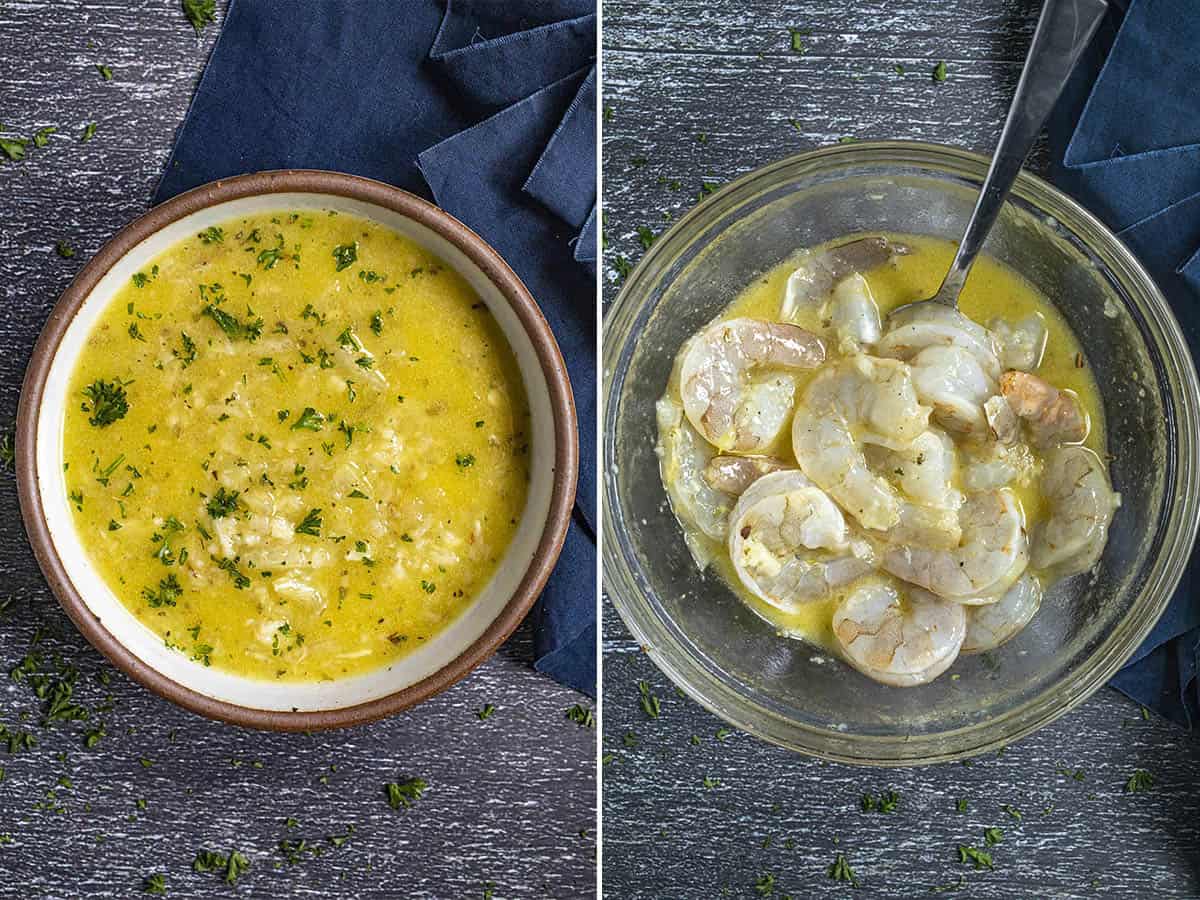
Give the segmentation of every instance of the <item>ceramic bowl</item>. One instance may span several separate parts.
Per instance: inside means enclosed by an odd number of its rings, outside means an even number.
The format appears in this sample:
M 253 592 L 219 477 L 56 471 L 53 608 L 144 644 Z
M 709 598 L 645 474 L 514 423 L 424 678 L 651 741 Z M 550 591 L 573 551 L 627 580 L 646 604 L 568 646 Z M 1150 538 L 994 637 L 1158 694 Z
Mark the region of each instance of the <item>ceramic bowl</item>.
M 122 229 L 81 271 L 54 308 L 36 346 L 22 388 L 16 434 L 19 499 L 28 536 L 51 589 L 82 634 L 116 666 L 154 692 L 197 713 L 238 724 L 280 730 L 315 730 L 363 723 L 406 709 L 451 685 L 492 654 L 530 610 L 555 563 L 567 530 L 578 472 L 578 438 L 573 401 L 566 369 L 551 330 L 525 286 L 494 250 L 458 220 L 416 196 L 384 184 L 340 173 L 291 170 L 241 176 L 199 187 L 162 204 Z M 520 526 L 492 579 L 461 615 L 430 641 L 388 666 L 354 677 L 319 683 L 271 683 L 203 666 L 169 649 L 119 601 L 90 560 L 73 525 L 62 468 L 64 412 L 76 399 L 67 395 L 70 376 L 91 326 L 133 274 L 176 242 L 229 219 L 277 209 L 336 211 L 360 216 L 397 231 L 443 259 L 468 281 L 499 323 L 516 356 L 531 409 L 531 480 Z

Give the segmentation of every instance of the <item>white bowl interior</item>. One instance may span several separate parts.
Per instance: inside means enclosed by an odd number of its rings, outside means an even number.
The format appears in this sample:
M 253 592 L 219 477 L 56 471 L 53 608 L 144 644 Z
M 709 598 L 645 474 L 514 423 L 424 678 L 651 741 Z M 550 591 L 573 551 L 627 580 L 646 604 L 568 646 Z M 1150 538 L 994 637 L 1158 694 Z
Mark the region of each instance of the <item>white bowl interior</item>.
M 503 610 L 532 561 L 546 523 L 554 481 L 555 433 L 549 388 L 532 341 L 502 293 L 460 249 L 439 234 L 400 213 L 361 200 L 316 193 L 272 193 L 224 202 L 185 216 L 136 245 L 106 273 L 84 301 L 67 330 L 50 365 L 37 426 L 36 456 L 38 487 L 50 535 L 67 574 L 89 610 L 113 636 L 143 662 L 179 684 L 208 697 L 257 710 L 320 711 L 343 708 L 377 699 L 412 685 L 439 670 L 470 647 Z M 530 478 L 525 508 L 515 536 L 492 579 L 462 614 L 440 633 L 396 662 L 365 674 L 329 682 L 279 683 L 243 677 L 201 665 L 170 649 L 123 605 L 92 563 L 75 529 L 62 468 L 65 415 L 69 403 L 68 386 L 76 361 L 96 320 L 132 275 L 172 245 L 208 227 L 234 218 L 283 210 L 334 210 L 368 219 L 404 235 L 444 260 L 465 278 L 494 315 L 516 356 L 529 402 L 532 428 Z

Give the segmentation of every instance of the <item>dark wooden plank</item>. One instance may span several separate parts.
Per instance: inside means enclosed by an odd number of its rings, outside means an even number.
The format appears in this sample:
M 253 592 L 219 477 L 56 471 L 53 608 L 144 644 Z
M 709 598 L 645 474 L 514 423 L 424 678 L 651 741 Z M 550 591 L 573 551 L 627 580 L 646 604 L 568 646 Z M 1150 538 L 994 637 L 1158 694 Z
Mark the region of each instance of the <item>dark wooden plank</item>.
M 524 628 L 491 660 L 453 689 L 408 714 L 365 728 L 313 736 L 260 734 L 212 723 L 175 708 L 118 675 L 77 635 L 50 596 L 24 539 L 11 476 L 0 479 L 0 599 L 16 599 L 0 623 L 0 665 L 6 672 L 23 658 L 39 625 L 55 631 L 40 646 L 73 662 L 82 670 L 76 695 L 93 710 L 110 693 L 116 706 L 101 716 L 107 735 L 91 750 L 81 745 L 87 723 L 40 727 L 40 703 L 27 687 L 2 679 L 0 723 L 33 731 L 40 742 L 30 752 L 0 753 L 0 836 L 1 897 L 120 898 L 138 896 L 145 874 L 165 872 L 170 896 L 341 897 L 482 897 L 489 881 L 497 897 L 580 898 L 594 894 L 595 734 L 564 719 L 565 709 L 586 699 L 533 672 L 530 634 Z M 25 137 L 41 126 L 57 125 L 61 132 L 18 164 L 0 164 L 0 424 L 13 420 L 25 363 L 48 310 L 79 266 L 119 227 L 145 210 L 217 30 L 196 37 L 175 0 L 0 1 L 0 122 Z M 253 864 L 236 889 L 189 868 L 198 849 L 242 849 Z M 394 812 L 385 802 L 383 783 L 413 776 L 426 777 L 431 787 L 414 808 Z M 277 842 L 301 837 L 322 847 L 322 855 L 288 866 Z M 64 261 L 52 249 L 57 239 L 70 240 L 78 255 Z M 325 838 L 343 834 L 354 824 L 351 839 L 336 850 Z M 92 142 L 78 142 L 88 120 L 100 126 Z M 499 708 L 486 722 L 474 715 L 487 702 Z M 106 84 L 93 66 L 111 65 L 115 78 Z M 112 672 L 107 688 L 96 681 L 98 672 Z
M 718 741 L 720 721 L 677 693 L 634 642 L 607 603 L 604 618 L 604 800 L 604 894 L 624 898 L 755 897 L 758 878 L 775 876 L 775 896 L 815 897 L 845 889 L 825 876 L 837 853 L 844 853 L 863 885 L 855 897 L 916 897 L 945 884 L 972 898 L 1200 897 L 1197 777 L 1200 742 L 1106 688 L 1074 712 L 995 757 L 922 769 L 869 770 L 825 763 L 780 750 L 739 732 Z M 902 0 L 823 0 L 727 3 L 609 0 L 605 5 L 604 105 L 610 109 L 603 144 L 606 223 L 605 295 L 610 302 L 618 287 L 615 258 L 639 259 L 638 225 L 657 230 L 694 203 L 701 181 L 722 182 L 791 153 L 851 136 L 941 141 L 986 152 L 995 141 L 1032 29 L 1036 3 L 1019 0 L 971 0 L 945 5 Z M 983 830 L 1001 827 L 1004 841 L 993 849 L 996 870 L 978 872 L 958 861 L 957 845 L 983 846 Z M 900 793 L 899 809 L 889 815 L 862 813 L 860 797 L 889 789 Z M 639 706 L 637 681 L 646 680 L 662 703 L 662 718 L 650 721 Z M 1139 767 L 1154 773 L 1155 787 L 1147 793 L 1126 793 L 1125 781 Z M 791 52 L 788 27 L 811 28 L 803 55 Z M 929 72 L 940 59 L 948 61 L 948 81 L 934 85 Z M 1082 780 L 1057 774 L 1059 768 L 1082 769 Z M 1019 823 L 1003 811 L 1003 803 L 1022 811 Z M 956 812 L 959 797 L 968 799 L 968 813 Z

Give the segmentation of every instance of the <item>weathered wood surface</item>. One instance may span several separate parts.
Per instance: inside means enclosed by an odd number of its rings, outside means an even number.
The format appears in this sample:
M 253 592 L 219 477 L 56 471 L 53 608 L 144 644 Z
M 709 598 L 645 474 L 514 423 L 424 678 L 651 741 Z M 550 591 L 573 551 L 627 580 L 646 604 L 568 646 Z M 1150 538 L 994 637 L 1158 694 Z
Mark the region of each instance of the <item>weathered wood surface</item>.
M 491 882 L 495 897 L 576 898 L 594 895 L 595 732 L 565 720 L 566 708 L 588 700 L 531 671 L 530 635 L 523 629 L 495 657 L 450 691 L 409 713 L 369 727 L 321 735 L 269 735 L 210 723 L 158 699 L 113 671 L 109 687 L 98 684 L 97 672 L 113 670 L 71 627 L 46 588 L 22 533 L 12 476 L 0 478 L 0 599 L 16 598 L 0 624 L 0 666 L 5 672 L 23 658 L 39 624 L 58 632 L 41 646 L 79 665 L 78 698 L 93 709 L 111 692 L 116 706 L 98 717 L 108 734 L 92 749 L 84 749 L 81 736 L 92 723 L 40 727 L 40 705 L 30 689 L 0 676 L 0 724 L 31 729 L 40 743 L 32 750 L 9 755 L 0 746 L 0 898 L 122 898 L 140 896 L 144 876 L 164 872 L 170 897 L 482 898 Z M 0 421 L 11 422 L 30 349 L 51 305 L 77 269 L 116 229 L 144 211 L 218 29 L 210 26 L 198 40 L 181 14 L 178 0 L 43 2 L 0 0 L 0 122 L 23 137 L 48 124 L 61 130 L 21 163 L 0 162 Z M 253 865 L 234 888 L 189 868 L 198 849 L 244 851 Z M 425 797 L 407 810 L 390 810 L 382 786 L 414 775 L 430 782 Z M 322 854 L 289 866 L 276 844 L 287 837 L 321 845 Z M 60 259 L 52 248 L 62 238 L 78 250 L 73 260 Z M 92 142 L 79 143 L 83 125 L 100 123 Z M 335 850 L 326 836 L 344 835 L 353 824 L 351 840 Z M 474 714 L 487 702 L 499 710 L 484 722 Z M 113 81 L 103 82 L 95 64 L 112 66 Z M 72 787 L 55 786 L 65 774 Z
M 1200 741 L 1106 689 L 1060 721 L 993 757 L 914 770 L 868 770 L 824 763 L 780 750 L 739 732 L 718 741 L 719 720 L 680 696 L 633 642 L 613 609 L 605 604 L 604 751 L 604 895 L 615 898 L 812 897 L 851 891 L 825 876 L 837 853 L 844 853 L 862 885 L 853 896 L 909 898 L 951 885 L 950 895 L 977 898 L 1200 897 Z M 927 139 L 987 151 L 996 138 L 1032 30 L 1037 4 L 1031 0 L 962 0 L 949 4 L 909 0 L 824 0 L 718 3 L 683 0 L 609 0 L 605 4 L 604 105 L 610 110 L 604 140 L 607 300 L 616 296 L 615 258 L 638 259 L 637 225 L 662 230 L 665 213 L 675 216 L 693 204 L 701 181 L 722 182 L 788 154 L 849 136 Z M 979 871 L 958 861 L 958 844 L 984 848 L 984 828 L 1001 827 L 1004 841 L 993 848 L 995 871 Z M 897 811 L 888 815 L 860 811 L 861 794 L 890 789 L 901 794 Z M 662 702 L 661 718 L 651 721 L 639 707 L 637 681 L 645 679 Z M 1136 768 L 1152 772 L 1156 785 L 1146 793 L 1125 793 L 1125 783 Z M 791 27 L 808 30 L 802 55 L 790 50 Z M 930 73 L 939 59 L 947 61 L 948 79 L 935 85 Z M 764 875 L 774 876 L 774 893 L 754 887 Z M 1019 823 L 1001 808 L 1006 803 L 1022 812 Z M 968 799 L 968 812 L 956 812 L 957 798 Z M 1081 781 L 1059 769 L 1082 770 Z

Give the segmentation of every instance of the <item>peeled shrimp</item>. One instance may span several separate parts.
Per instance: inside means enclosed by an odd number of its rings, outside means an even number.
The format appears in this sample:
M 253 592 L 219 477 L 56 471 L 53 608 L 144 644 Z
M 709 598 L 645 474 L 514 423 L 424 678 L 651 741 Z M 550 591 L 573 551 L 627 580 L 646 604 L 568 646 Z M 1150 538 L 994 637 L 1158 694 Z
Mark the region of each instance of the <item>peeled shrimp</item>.
M 919 303 L 898 310 L 889 317 L 887 331 L 875 348 L 879 355 L 906 360 L 911 359 L 926 347 L 937 346 L 954 346 L 969 352 L 977 359 L 986 375 L 994 380 L 999 377 L 1001 370 L 993 339 L 990 332 L 955 309 L 936 303 Z
M 1007 371 L 1000 378 L 1000 390 L 1016 415 L 1027 423 L 1034 440 L 1040 446 L 1048 446 L 1058 443 L 1078 443 L 1087 436 L 1089 425 L 1087 417 L 1071 394 L 1061 391 L 1037 376 L 1018 371 Z
M 1040 316 L 1033 314 L 1013 323 L 998 318 L 991 321 L 988 327 L 994 337 L 1001 364 L 1004 368 L 1030 372 L 1034 371 L 1040 364 L 1047 341 L 1047 330 Z
M 1032 537 L 1033 563 L 1038 569 L 1052 569 L 1059 578 L 1088 570 L 1098 561 L 1106 543 L 1109 523 L 1120 502 L 1120 495 L 1111 489 L 1104 465 L 1093 452 L 1077 445 L 1055 449 L 1047 455 L 1040 485 L 1050 513 Z
M 1011 445 L 994 442 L 978 445 L 964 454 L 965 462 L 962 469 L 963 486 L 967 492 L 975 493 L 992 490 L 1011 485 L 1026 485 L 1032 483 L 1040 474 L 1041 466 L 1028 445 L 1021 441 Z
M 1010 491 L 1005 489 L 970 495 L 958 513 L 963 535 L 958 546 L 948 550 L 911 544 L 904 546 L 894 544 L 883 551 L 880 564 L 889 573 L 948 599 L 969 602 L 1006 590 L 1023 572 L 1028 562 L 1028 547 L 1021 509 Z
M 728 547 L 736 574 L 749 591 L 773 606 L 792 612 L 806 603 L 826 598 L 834 590 L 871 570 L 868 545 L 852 538 L 840 509 L 798 470 L 774 472 L 756 480 L 743 494 L 731 514 Z
M 873 680 L 897 687 L 914 686 L 929 682 L 945 671 L 956 660 L 966 632 L 966 615 L 961 605 L 943 600 L 911 585 L 900 588 L 885 582 L 871 581 L 857 587 L 837 605 L 832 622 L 835 639 L 849 664 Z
M 903 492 L 914 501 L 927 506 L 957 510 L 963 502 L 963 496 L 954 486 L 958 464 L 956 447 L 948 435 L 937 429 L 931 428 L 916 437 L 909 446 L 898 449 L 868 448 L 868 458 L 876 466 L 892 476 Z
M 993 395 L 986 400 L 983 405 L 984 414 L 991 437 L 1000 444 L 1006 446 L 1014 446 L 1020 439 L 1020 421 L 1006 399 L 1001 395 Z
M 689 342 L 682 358 L 680 372 L 681 395 L 686 416 L 701 435 L 719 449 L 747 453 L 762 450 L 776 438 L 790 416 L 795 388 L 794 378 L 782 373 L 754 383 L 750 378 L 755 369 L 812 369 L 825 360 L 825 348 L 820 338 L 798 326 L 750 318 L 736 318 L 712 324 Z
M 957 467 L 957 452 L 952 440 L 943 432 L 932 428 L 917 437 L 908 447 L 894 450 L 869 446 L 865 448 L 868 462 L 878 471 L 899 487 L 902 497 L 898 522 L 880 536 L 889 543 L 898 544 L 916 543 L 923 546 L 947 549 L 957 546 L 962 536 L 957 513 L 965 498 L 955 486 Z
M 984 402 L 996 393 L 996 382 L 985 373 L 983 366 L 975 355 L 957 345 L 946 346 L 932 345 L 920 351 L 911 360 L 913 382 L 921 402 L 932 407 L 934 418 L 945 428 L 955 433 L 985 436 L 989 428 L 984 409 Z
M 879 267 L 890 261 L 897 255 L 908 254 L 909 248 L 905 245 L 893 243 L 882 237 L 867 237 L 830 248 L 803 251 L 799 254 L 798 267 L 788 279 L 781 311 L 781 318 L 790 319 L 802 308 L 824 303 L 837 282 L 852 274 L 866 272 Z
M 735 500 L 727 493 L 715 489 L 704 479 L 704 472 L 716 451 L 698 434 L 684 416 L 682 407 L 667 395 L 656 403 L 659 439 L 656 451 L 659 455 L 662 478 L 676 516 L 686 525 L 690 525 L 712 540 L 721 542 L 725 540 L 729 513 Z M 685 527 L 684 532 L 689 538 L 689 547 L 701 568 L 707 565 L 709 553 L 697 542 L 690 539 L 691 529 Z
M 740 495 L 753 483 L 766 474 L 791 468 L 783 461 L 773 457 L 735 456 L 713 456 L 704 469 L 704 478 L 712 489 L 734 496 Z
M 884 478 L 871 470 L 865 457 L 864 443 L 890 447 L 905 447 L 927 429 L 929 410 L 918 402 L 906 364 L 858 355 L 843 360 L 821 372 L 809 385 L 793 419 L 792 434 L 794 452 L 802 471 L 865 527 L 883 530 L 894 526 L 899 518 L 901 501 L 895 488 Z
M 1027 572 L 995 602 L 984 605 L 971 606 L 967 609 L 966 622 L 966 635 L 960 652 L 967 653 L 982 652 L 996 648 L 1020 632 L 1038 611 L 1043 595 L 1041 584 L 1037 577 Z

